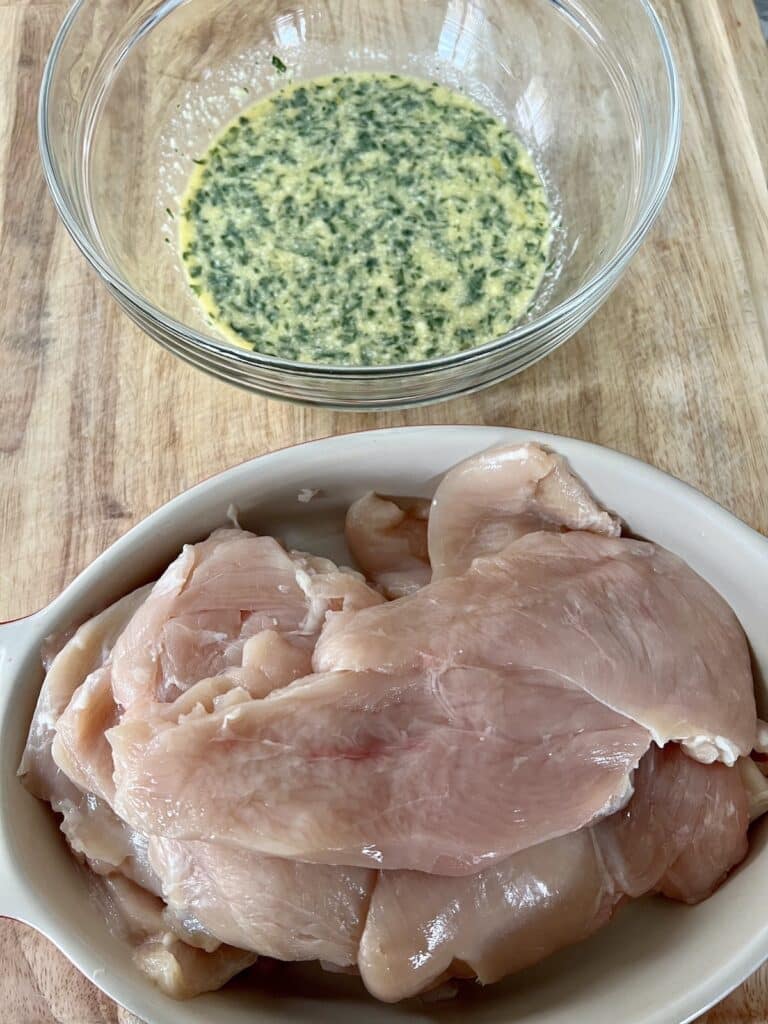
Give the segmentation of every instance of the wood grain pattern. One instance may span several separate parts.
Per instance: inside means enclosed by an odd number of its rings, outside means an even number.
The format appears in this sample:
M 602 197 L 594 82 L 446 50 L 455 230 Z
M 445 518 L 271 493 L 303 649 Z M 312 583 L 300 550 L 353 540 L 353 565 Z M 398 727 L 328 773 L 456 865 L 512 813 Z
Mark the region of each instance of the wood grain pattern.
M 43 60 L 66 4 L 20 0 L 0 8 L 0 260 L 5 278 L 0 304 L 2 398 L 0 402 L 0 619 L 26 614 L 45 604 L 89 561 L 135 522 L 184 487 L 230 464 L 287 443 L 378 425 L 463 422 L 514 425 L 578 436 L 632 453 L 689 481 L 768 534 L 768 277 L 765 270 L 768 247 L 768 61 L 751 0 L 659 0 L 658 8 L 673 41 L 683 78 L 686 128 L 679 172 L 660 222 L 608 303 L 578 337 L 544 362 L 504 385 L 442 406 L 376 416 L 357 416 L 293 407 L 249 396 L 188 368 L 151 343 L 120 312 L 88 269 L 56 219 L 38 167 L 34 112 Z M 9 1024 L 135 1024 L 93 988 L 47 942 L 19 924 L 0 920 L 0 1020 Z M 768 972 L 762 971 L 704 1019 L 707 1024 L 765 1024 L 768 1020 Z

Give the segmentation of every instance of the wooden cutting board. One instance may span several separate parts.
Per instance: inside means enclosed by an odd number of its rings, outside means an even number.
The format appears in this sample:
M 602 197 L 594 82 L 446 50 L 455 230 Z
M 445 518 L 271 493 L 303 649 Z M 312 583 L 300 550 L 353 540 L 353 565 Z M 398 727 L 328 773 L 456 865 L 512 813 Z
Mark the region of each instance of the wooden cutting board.
M 0 620 L 27 614 L 48 602 L 73 576 L 125 530 L 181 489 L 233 463 L 282 445 L 333 433 L 384 425 L 465 422 L 519 426 L 581 437 L 634 454 L 690 482 L 768 534 L 768 194 L 765 171 L 768 148 L 768 59 L 751 0 L 656 0 L 683 74 L 685 140 L 675 183 L 658 225 L 607 304 L 577 338 L 525 374 L 479 395 L 426 409 L 364 416 L 319 411 L 266 401 L 215 382 L 175 360 L 139 332 L 109 298 L 58 223 L 38 166 L 35 124 L 36 102 L 43 61 L 67 6 L 63 2 L 15 0 L 0 6 L 0 331 Z M 22 925 L 0 920 L 0 1020 L 5 1024 L 85 1024 L 133 1020 L 83 979 L 50 944 Z M 764 969 L 704 1019 L 709 1024 L 765 1024 L 768 1020 L 768 970 Z

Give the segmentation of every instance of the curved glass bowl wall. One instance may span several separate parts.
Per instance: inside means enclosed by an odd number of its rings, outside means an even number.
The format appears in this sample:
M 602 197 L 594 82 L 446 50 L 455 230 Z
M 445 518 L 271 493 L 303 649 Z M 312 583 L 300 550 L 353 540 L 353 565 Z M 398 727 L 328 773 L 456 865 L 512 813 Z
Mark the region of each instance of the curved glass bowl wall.
M 546 355 L 575 333 L 608 295 L 656 217 L 671 182 L 679 148 L 680 114 L 676 72 L 662 28 L 646 0 L 307 0 L 297 2 L 234 0 L 80 0 L 71 10 L 55 42 L 45 72 L 40 101 L 40 143 L 45 173 L 56 205 L 73 238 L 124 309 L 154 339 L 180 357 L 223 380 L 274 397 L 350 409 L 366 409 L 418 404 L 459 395 L 504 379 Z M 232 346 L 207 325 L 180 271 L 173 211 L 196 158 L 221 126 L 245 106 L 282 84 L 270 58 L 277 53 L 297 79 L 340 71 L 384 69 L 437 80 L 461 88 L 502 117 L 534 153 L 557 214 L 556 263 L 528 317 L 500 338 L 479 338 L 477 348 L 447 358 L 387 368 L 319 367 L 284 361 Z

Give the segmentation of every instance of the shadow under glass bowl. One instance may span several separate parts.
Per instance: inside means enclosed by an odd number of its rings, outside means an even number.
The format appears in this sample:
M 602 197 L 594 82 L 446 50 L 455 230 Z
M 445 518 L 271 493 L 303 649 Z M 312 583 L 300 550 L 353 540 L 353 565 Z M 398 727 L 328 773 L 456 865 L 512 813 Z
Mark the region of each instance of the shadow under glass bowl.
M 655 219 L 670 186 L 679 150 L 681 126 L 678 77 L 663 29 L 647 0 L 267 0 L 79 0 L 70 10 L 55 41 L 45 69 L 39 107 L 39 135 L 44 172 L 59 213 L 75 241 L 125 311 L 155 340 L 188 362 L 225 381 L 275 398 L 359 410 L 419 404 L 453 397 L 498 382 L 534 363 L 568 339 L 589 319 L 614 286 Z M 270 59 L 277 53 L 297 80 L 343 71 L 384 70 L 437 80 L 461 89 L 502 118 L 530 149 L 546 184 L 556 218 L 553 265 L 527 317 L 499 338 L 478 339 L 479 347 L 439 359 L 387 367 L 319 366 L 282 360 L 237 347 L 218 336 L 205 319 L 185 281 L 178 257 L 173 211 L 198 157 L 221 127 L 242 109 L 283 84 Z

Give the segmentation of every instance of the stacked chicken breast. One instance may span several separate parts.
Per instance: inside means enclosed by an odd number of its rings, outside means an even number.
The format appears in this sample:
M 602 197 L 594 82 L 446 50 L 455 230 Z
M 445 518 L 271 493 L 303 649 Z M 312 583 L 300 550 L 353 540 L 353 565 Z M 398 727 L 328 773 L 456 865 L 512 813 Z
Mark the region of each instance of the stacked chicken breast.
M 485 452 L 446 474 L 432 502 L 364 495 L 347 515 L 347 542 L 366 577 L 240 529 L 225 529 L 184 550 L 156 583 L 121 600 L 81 627 L 50 664 L 21 768 L 31 789 L 59 812 L 67 842 L 101 879 L 111 910 L 136 944 L 136 960 L 166 991 L 181 997 L 219 986 L 260 956 L 356 970 L 372 994 L 389 1002 L 422 993 L 455 976 L 492 982 L 592 933 L 625 901 L 654 891 L 691 903 L 707 897 L 746 852 L 749 811 L 744 767 L 755 742 L 756 716 L 748 646 L 735 616 L 718 594 L 679 559 L 653 544 L 622 537 L 619 522 L 599 507 L 558 456 L 529 444 Z

